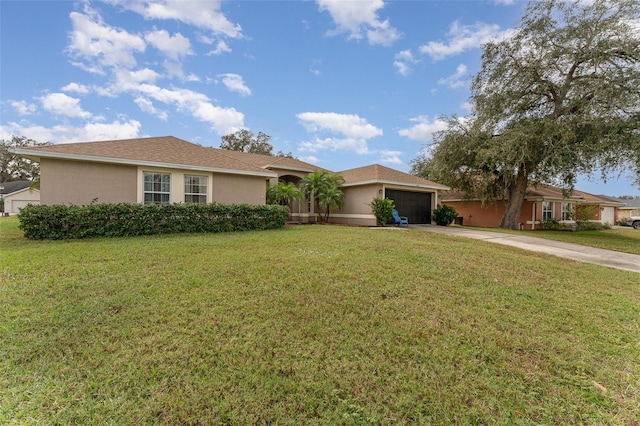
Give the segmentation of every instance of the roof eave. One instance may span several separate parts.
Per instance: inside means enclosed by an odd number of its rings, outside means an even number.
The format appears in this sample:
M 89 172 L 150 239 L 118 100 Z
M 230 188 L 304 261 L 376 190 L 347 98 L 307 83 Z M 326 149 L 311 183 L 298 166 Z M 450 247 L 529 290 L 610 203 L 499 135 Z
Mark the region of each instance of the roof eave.
M 316 170 L 308 168 L 302 168 L 287 166 L 285 166 L 277 164 L 267 164 L 261 167 L 265 169 L 269 169 L 271 168 L 285 170 L 302 172 L 307 173 L 312 173 Z
M 345 183 L 341 186 L 345 187 L 365 185 L 372 184 L 383 184 L 417 188 L 437 190 L 449 190 L 450 188 L 446 186 L 437 184 L 433 185 L 410 183 L 411 182 L 392 181 L 380 179 L 370 179 L 368 180 L 360 181 Z

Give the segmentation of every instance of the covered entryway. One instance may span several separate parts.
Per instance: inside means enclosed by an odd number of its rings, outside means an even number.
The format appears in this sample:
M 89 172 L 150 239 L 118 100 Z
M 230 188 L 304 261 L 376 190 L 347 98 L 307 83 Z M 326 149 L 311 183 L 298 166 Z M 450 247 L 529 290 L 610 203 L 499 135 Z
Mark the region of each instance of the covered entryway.
M 422 192 L 406 191 L 390 189 L 385 189 L 385 197 L 393 200 L 395 205 L 401 216 L 407 216 L 410 224 L 431 224 L 431 213 L 432 193 L 428 192 Z

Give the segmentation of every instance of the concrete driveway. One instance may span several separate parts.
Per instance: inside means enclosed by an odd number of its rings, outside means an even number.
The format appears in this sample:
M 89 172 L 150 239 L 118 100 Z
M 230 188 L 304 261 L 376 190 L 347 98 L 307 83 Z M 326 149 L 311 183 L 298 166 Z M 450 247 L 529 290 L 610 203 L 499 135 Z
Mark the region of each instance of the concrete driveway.
M 544 253 L 564 258 L 640 273 L 640 255 L 631 254 L 574 244 L 534 237 L 494 232 L 482 230 L 482 231 L 453 226 L 419 225 L 409 225 L 411 229 L 470 238 L 515 247 L 526 250 Z

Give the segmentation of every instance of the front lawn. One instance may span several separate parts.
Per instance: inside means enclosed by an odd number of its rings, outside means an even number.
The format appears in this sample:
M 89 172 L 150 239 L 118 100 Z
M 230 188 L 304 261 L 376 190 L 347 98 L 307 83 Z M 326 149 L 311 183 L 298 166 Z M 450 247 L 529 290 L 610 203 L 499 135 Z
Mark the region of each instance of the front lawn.
M 637 273 L 615 270 L 467 239 L 409 230 L 319 226 L 300 226 L 270 231 L 53 242 L 24 240 L 14 218 L 0 220 L 0 424 L 348 424 L 637 424 L 640 398 L 640 281 Z

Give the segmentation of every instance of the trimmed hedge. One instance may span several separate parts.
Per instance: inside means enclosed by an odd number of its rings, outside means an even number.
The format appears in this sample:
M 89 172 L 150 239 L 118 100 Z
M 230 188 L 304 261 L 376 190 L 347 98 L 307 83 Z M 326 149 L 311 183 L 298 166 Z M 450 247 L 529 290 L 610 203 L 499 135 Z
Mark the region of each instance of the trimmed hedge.
M 274 205 L 257 205 L 241 204 L 227 205 L 218 203 L 204 204 L 173 204 L 151 205 L 120 203 L 115 204 L 93 204 L 84 206 L 62 205 L 29 205 L 21 210 L 18 216 L 20 229 L 24 231 L 25 237 L 31 239 L 76 239 L 98 237 L 123 237 L 179 233 L 205 233 L 276 229 L 284 227 L 289 214 L 288 208 Z

